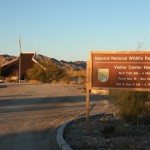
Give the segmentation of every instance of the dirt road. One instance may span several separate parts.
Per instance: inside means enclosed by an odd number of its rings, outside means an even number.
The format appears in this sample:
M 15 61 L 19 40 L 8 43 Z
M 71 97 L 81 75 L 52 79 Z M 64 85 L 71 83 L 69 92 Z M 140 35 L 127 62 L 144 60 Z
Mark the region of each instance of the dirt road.
M 85 111 L 85 93 L 79 93 L 76 86 L 69 86 L 57 84 L 33 84 L 35 85 L 29 84 L 0 84 L 0 150 L 56 150 L 58 149 L 55 138 L 57 127 L 62 123 L 76 116 L 83 114 Z M 92 101 L 90 105 L 96 108 L 92 111 L 102 111 L 106 109 L 107 103 L 100 101 L 98 97 L 94 97 Z M 98 106 L 99 104 L 104 107 L 99 108 Z

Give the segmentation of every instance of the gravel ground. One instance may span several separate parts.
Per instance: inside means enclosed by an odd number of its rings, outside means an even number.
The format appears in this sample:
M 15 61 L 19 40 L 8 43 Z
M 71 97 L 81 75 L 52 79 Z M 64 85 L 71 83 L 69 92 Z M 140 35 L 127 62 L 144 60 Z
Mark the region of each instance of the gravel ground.
M 57 84 L 5 84 L 1 83 L 0 86 L 0 150 L 59 150 L 57 145 L 55 135 L 56 137 L 57 128 L 63 123 L 68 120 L 81 115 L 85 114 L 85 93 L 80 93 L 77 86 L 73 86 Z M 96 96 L 91 96 L 91 105 L 90 109 L 91 113 L 99 113 L 107 109 L 108 105 L 108 101 Z
M 101 114 L 90 118 L 89 131 L 85 129 L 85 119 L 80 119 L 73 122 L 69 125 L 66 128 L 64 132 L 64 138 L 73 150 L 150 150 L 150 125 L 146 125 L 142 124 L 138 125 L 134 124 L 126 123 L 122 120 L 120 118 L 116 118 L 113 114 Z

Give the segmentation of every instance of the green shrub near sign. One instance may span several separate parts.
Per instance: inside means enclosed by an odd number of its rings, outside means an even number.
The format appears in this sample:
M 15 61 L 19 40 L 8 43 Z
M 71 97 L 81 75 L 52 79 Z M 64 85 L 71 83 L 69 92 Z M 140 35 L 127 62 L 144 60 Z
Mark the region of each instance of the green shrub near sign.
M 134 91 L 132 91 L 116 90 L 112 90 L 111 89 L 110 94 L 112 98 L 112 102 L 117 106 L 118 106 L 118 115 L 122 117 L 124 119 L 129 122 L 138 123 L 150 123 L 150 106 L 147 102 L 148 98 L 148 92 Z

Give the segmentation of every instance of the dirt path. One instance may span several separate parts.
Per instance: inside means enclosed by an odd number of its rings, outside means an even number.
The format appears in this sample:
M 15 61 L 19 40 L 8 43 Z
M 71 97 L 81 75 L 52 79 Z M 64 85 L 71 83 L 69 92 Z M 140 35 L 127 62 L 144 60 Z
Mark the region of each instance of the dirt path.
M 27 84 L 0 84 L 0 150 L 56 150 L 58 149 L 55 138 L 56 132 L 57 127 L 62 123 L 75 116 L 79 115 L 85 111 L 85 94 L 78 93 L 77 87 L 67 86 L 62 85 L 58 84 L 39 84 L 35 85 Z M 94 97 L 94 101 L 90 103 L 96 108 L 97 104 L 101 102 L 98 97 Z M 102 107 L 107 105 L 103 102 Z M 93 112 L 97 110 L 102 110 L 98 109 L 93 109 Z M 100 109 L 105 109 L 104 107 Z

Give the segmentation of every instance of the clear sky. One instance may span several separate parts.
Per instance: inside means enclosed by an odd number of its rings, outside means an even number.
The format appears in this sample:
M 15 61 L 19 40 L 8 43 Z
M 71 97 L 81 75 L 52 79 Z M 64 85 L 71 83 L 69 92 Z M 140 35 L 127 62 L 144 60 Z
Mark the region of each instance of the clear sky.
M 112 51 L 119 50 L 137 50 L 138 46 L 142 45 L 141 50 L 150 50 L 150 0 L 0 0 L 0 54 L 19 55 L 19 37 L 21 33 L 22 45 L 22 51 L 35 51 L 38 53 L 61 60 L 71 61 L 80 60 L 87 60 L 89 57 L 89 52 L 92 50 L 108 50 Z

